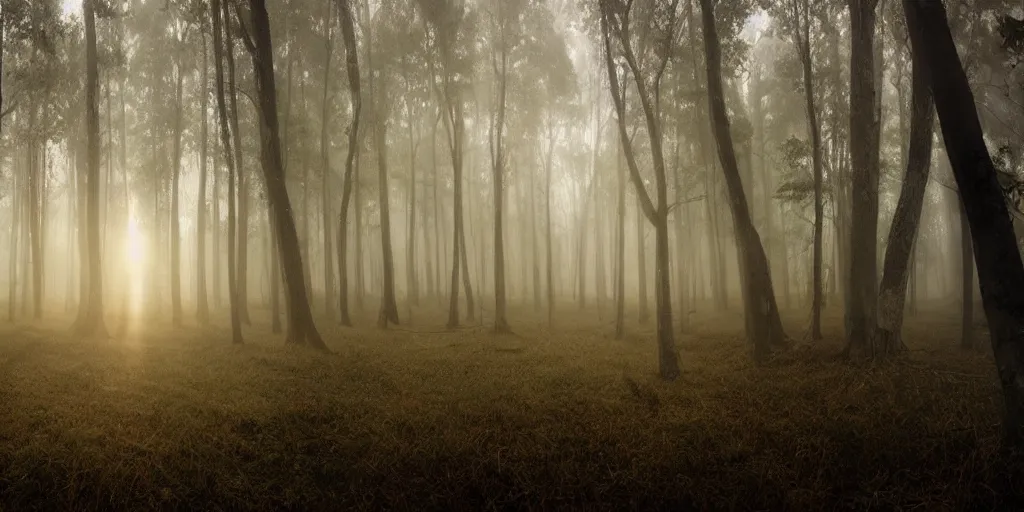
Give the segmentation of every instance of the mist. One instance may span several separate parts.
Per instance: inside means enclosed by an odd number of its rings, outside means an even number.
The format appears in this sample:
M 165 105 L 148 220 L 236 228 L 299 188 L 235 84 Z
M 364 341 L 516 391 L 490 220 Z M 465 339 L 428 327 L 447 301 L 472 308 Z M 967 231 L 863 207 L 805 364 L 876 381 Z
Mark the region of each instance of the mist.
M 1024 11 L 1018 1 L 836 0 L 1 0 L 0 10 L 0 409 L 0 508 L 515 508 L 770 509 L 844 507 L 1011 508 L 1019 504 L 1024 412 L 1024 155 L 1020 143 L 1024 112 Z

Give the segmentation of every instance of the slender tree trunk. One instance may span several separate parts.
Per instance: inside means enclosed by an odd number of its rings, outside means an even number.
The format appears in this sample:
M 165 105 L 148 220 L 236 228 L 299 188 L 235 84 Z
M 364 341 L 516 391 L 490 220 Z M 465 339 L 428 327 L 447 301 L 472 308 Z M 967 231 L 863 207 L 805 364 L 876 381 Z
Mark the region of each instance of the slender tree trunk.
M 624 317 L 625 307 L 624 287 L 625 279 L 624 267 L 625 207 L 625 172 L 622 160 L 622 144 L 616 144 L 617 154 L 618 183 L 617 204 L 615 279 L 616 322 L 615 335 L 616 339 L 622 339 L 625 334 L 625 321 Z
M 545 220 L 546 242 L 545 247 L 546 251 L 545 255 L 546 259 L 546 284 L 548 312 L 548 325 L 553 327 L 555 305 L 554 300 L 553 261 L 552 253 L 553 249 L 552 224 L 551 213 L 551 193 L 552 171 L 553 163 L 552 161 L 555 138 L 554 133 L 549 133 L 549 143 L 544 165 L 545 169 Z
M 86 52 L 86 82 L 85 86 L 86 108 L 87 155 L 88 159 L 87 174 L 87 200 L 89 295 L 80 301 L 80 316 L 75 329 L 79 335 L 105 337 L 106 333 L 103 312 L 102 272 L 100 250 L 99 197 L 100 138 L 99 131 L 98 95 L 99 84 L 98 73 L 97 44 L 95 26 L 95 0 L 84 0 L 83 5 L 85 28 Z
M 196 280 L 197 318 L 200 324 L 205 325 L 209 322 L 209 306 L 206 285 L 206 243 L 207 185 L 208 127 L 209 81 L 208 72 L 208 52 L 205 32 L 202 32 L 203 59 L 202 80 L 200 87 L 201 101 L 200 124 L 200 162 L 197 206 L 196 237 Z
M 21 180 L 19 174 L 14 174 L 13 179 L 13 184 L 11 202 L 12 207 L 10 215 L 11 221 L 9 251 L 9 281 L 8 304 L 8 321 L 12 322 L 15 320 L 16 312 L 18 281 L 17 268 L 20 231 L 19 219 L 22 207 Z M 85 251 L 80 248 L 80 252 L 84 255 Z M 79 208 L 79 217 L 82 214 Z M 80 174 L 76 170 L 76 175 Z
M 906 171 L 900 195 L 889 232 L 879 296 L 879 322 L 877 334 L 877 344 L 884 355 L 903 347 L 901 336 L 907 290 L 908 275 L 912 272 L 911 260 L 918 233 L 918 228 L 928 180 L 932 149 L 932 128 L 934 124 L 934 109 L 924 61 L 920 54 L 913 57 L 910 133 L 906 160 Z
M 494 331 L 500 333 L 508 332 L 510 328 L 506 316 L 505 261 L 504 236 L 503 231 L 504 186 L 503 179 L 506 164 L 504 150 L 504 136 L 507 90 L 507 72 L 508 62 L 505 26 L 506 20 L 502 17 L 499 31 L 501 41 L 500 58 L 492 54 L 492 66 L 496 76 L 497 90 L 496 113 L 490 124 L 491 133 L 489 137 L 491 156 L 494 205 L 494 282 L 495 310 Z
M 331 72 L 331 63 L 333 51 L 333 40 L 330 1 L 327 5 L 327 14 L 324 18 L 328 33 L 325 39 L 326 53 L 324 69 L 324 82 L 322 103 L 320 148 L 321 152 L 321 183 L 323 238 L 324 288 L 324 296 L 326 315 L 333 316 L 334 312 L 334 279 L 332 258 L 331 211 L 331 198 L 329 147 L 328 132 L 329 112 L 329 96 Z
M 348 214 L 353 185 L 353 171 L 358 159 L 359 124 L 361 111 L 361 102 L 358 57 L 351 10 L 349 0 L 336 0 L 342 36 L 346 51 L 345 58 L 350 94 L 352 118 L 348 131 L 348 144 L 342 193 L 341 210 L 339 215 L 338 242 L 339 301 L 342 326 L 351 326 L 348 297 Z
M 228 20 L 226 4 L 222 9 L 221 0 L 212 0 L 212 8 L 214 43 L 214 53 L 216 84 L 216 93 L 219 117 L 222 151 L 228 171 L 228 238 L 227 243 L 228 269 L 228 291 L 232 340 L 233 344 L 241 344 L 243 340 L 241 332 L 241 323 L 236 282 L 235 235 L 236 228 L 235 209 L 235 156 L 232 151 L 230 129 L 225 91 L 224 54 L 227 53 L 221 26 L 223 16 L 225 24 Z
M 173 325 L 180 326 L 182 322 L 181 287 L 180 265 L 181 239 L 179 215 L 179 185 L 181 169 L 181 157 L 183 76 L 181 66 L 176 64 L 175 111 L 174 129 L 175 133 L 172 168 L 170 228 L 171 262 L 171 281 L 172 321 Z
M 237 238 L 232 240 L 238 245 L 234 259 L 235 271 L 234 275 L 238 313 L 241 322 L 247 325 L 251 324 L 247 303 L 247 279 L 248 211 L 249 196 L 245 168 L 241 148 L 241 138 L 239 126 L 238 83 L 236 78 L 233 37 L 231 35 L 231 24 L 229 20 L 227 0 L 222 0 L 224 4 L 225 20 L 224 54 L 227 66 L 227 77 L 230 82 L 229 99 L 231 130 L 233 138 L 233 147 L 226 148 L 234 151 L 234 170 L 237 181 Z M 229 172 L 233 169 L 229 165 Z M 229 176 L 229 182 L 233 181 Z
M 645 224 L 638 199 L 636 207 L 636 232 L 637 254 L 638 284 L 638 296 L 639 314 L 638 319 L 641 324 L 648 323 L 650 314 L 648 308 L 647 291 L 646 257 L 644 248 L 645 240 L 644 232 Z
M 383 105 L 379 104 L 373 124 L 376 137 L 379 199 L 383 279 L 382 303 L 378 317 L 378 327 L 386 328 L 389 322 L 397 325 L 399 320 L 394 288 L 394 267 L 391 240 L 390 213 L 389 208 L 387 166 L 387 114 Z M 381 97 L 377 101 L 384 101 Z
M 814 177 L 814 212 L 812 278 L 812 316 L 811 335 L 813 340 L 822 339 L 821 326 L 821 312 L 823 305 L 822 262 L 824 213 L 823 194 L 823 179 L 822 146 L 817 109 L 815 103 L 815 92 L 813 76 L 813 65 L 810 32 L 811 20 L 809 10 L 809 0 L 802 0 L 802 10 L 797 2 L 793 1 L 793 12 L 795 24 L 794 39 L 801 59 L 807 119 L 812 145 L 812 161 Z

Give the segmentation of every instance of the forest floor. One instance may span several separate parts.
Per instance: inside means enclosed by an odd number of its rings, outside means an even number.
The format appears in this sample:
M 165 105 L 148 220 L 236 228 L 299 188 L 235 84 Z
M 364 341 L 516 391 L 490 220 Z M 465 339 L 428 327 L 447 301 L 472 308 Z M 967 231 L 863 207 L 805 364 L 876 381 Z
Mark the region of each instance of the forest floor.
M 919 509 L 924 510 L 1008 509 L 1021 503 L 1021 459 L 999 449 L 1000 394 L 990 351 L 965 352 L 956 348 L 959 327 L 955 315 L 921 315 L 907 321 L 907 354 L 884 364 L 840 360 L 840 313 L 827 314 L 826 342 L 801 342 L 760 367 L 751 363 L 739 313 L 693 318 L 691 333 L 678 341 L 683 376 L 671 384 L 657 380 L 653 325 L 630 324 L 627 339 L 615 340 L 610 316 L 564 304 L 551 330 L 543 313 L 514 309 L 509 316 L 516 334 L 495 336 L 483 325 L 446 333 L 439 322 L 441 310 L 419 309 L 411 326 L 378 331 L 369 311 L 358 329 L 342 329 L 323 319 L 320 324 L 332 354 L 285 345 L 262 324 L 246 330 L 246 345 L 232 347 L 226 328 L 171 327 L 164 318 L 138 321 L 119 339 L 81 341 L 68 334 L 65 323 L 0 325 L 0 510 L 49 509 L 410 509 L 447 510 L 580 508 L 585 509 Z M 802 337 L 806 314 L 790 317 L 791 336 Z

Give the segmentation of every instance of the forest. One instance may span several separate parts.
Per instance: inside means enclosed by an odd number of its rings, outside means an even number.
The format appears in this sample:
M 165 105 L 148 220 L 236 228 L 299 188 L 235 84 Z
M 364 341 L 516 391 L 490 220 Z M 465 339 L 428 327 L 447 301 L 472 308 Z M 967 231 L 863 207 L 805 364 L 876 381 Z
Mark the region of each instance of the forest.
M 1007 510 L 1024 506 L 1024 69 L 1024 3 L 1011 0 L 0 0 L 0 510 L 358 509 Z

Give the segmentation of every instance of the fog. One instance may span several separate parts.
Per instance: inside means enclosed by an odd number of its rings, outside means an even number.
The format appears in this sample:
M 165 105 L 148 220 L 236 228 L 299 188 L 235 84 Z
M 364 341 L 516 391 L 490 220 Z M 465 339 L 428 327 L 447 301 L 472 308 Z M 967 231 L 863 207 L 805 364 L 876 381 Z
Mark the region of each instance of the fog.
M 1023 337 L 1024 158 L 1020 144 L 1024 105 L 1020 2 L 811 1 L 805 0 L 275 0 L 2 0 L 0 110 L 0 316 L 16 340 L 27 325 L 83 340 L 142 343 L 165 336 L 195 336 L 213 346 L 232 344 L 300 345 L 357 358 L 361 340 L 405 335 L 470 337 L 470 344 L 540 337 L 557 347 L 568 339 L 628 340 L 662 382 L 702 373 L 708 345 L 733 340 L 756 368 L 807 349 L 844 356 L 842 360 L 901 361 L 923 350 L 976 349 L 997 363 L 1006 431 L 1024 433 Z M 928 335 L 939 329 L 950 342 L 943 346 Z

